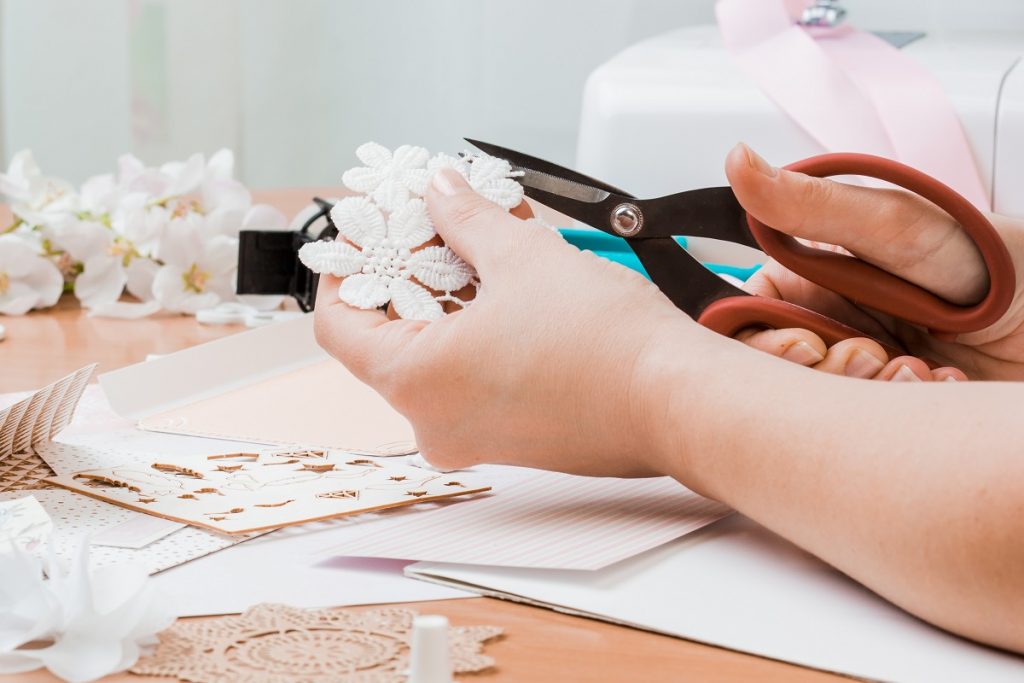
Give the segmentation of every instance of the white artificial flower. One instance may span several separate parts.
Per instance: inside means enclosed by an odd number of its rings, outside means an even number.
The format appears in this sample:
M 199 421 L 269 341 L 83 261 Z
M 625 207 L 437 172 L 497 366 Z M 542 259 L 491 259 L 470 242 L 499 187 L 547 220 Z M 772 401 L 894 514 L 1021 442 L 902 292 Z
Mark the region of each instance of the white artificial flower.
M 342 181 L 350 190 L 370 195 L 382 209 L 394 212 L 407 202 L 413 194 L 421 194 L 427 178 L 426 164 L 430 154 L 425 148 L 407 145 L 400 146 L 393 153 L 383 146 L 373 142 L 368 142 L 356 149 L 356 156 L 367 166 L 352 168 L 343 174 Z
M 116 180 L 113 174 L 104 174 L 91 177 L 84 182 L 75 196 L 74 211 L 80 215 L 102 220 L 108 218 L 119 205 L 125 193 L 124 189 Z
M 467 153 L 460 157 L 441 153 L 430 159 L 427 165 L 428 179 L 441 168 L 451 168 L 463 176 L 474 191 L 506 210 L 511 210 L 522 202 L 524 194 L 523 186 L 514 179 L 522 175 L 521 171 L 514 171 L 508 161 L 490 155 Z M 426 194 L 426 183 L 417 190 L 419 194 Z
M 137 660 L 143 650 L 157 643 L 155 634 L 172 624 L 175 619 L 157 597 L 145 569 L 135 565 L 113 565 L 90 571 L 88 565 L 88 542 L 84 539 L 72 567 L 66 573 L 59 570 L 56 559 L 51 551 L 48 564 L 49 580 L 43 580 L 43 562 L 21 552 L 6 553 L 0 559 L 0 673 L 17 674 L 45 667 L 61 679 L 74 682 L 92 681 L 114 672 L 125 670 Z
M 345 278 L 339 289 L 339 298 L 352 306 L 365 309 L 377 308 L 391 302 L 399 316 L 406 319 L 435 320 L 444 315 L 441 301 L 452 300 L 451 293 L 474 282 L 474 270 L 446 246 L 431 246 L 412 252 L 436 235 L 424 201 L 418 198 L 409 201 L 387 218 L 368 197 L 350 197 L 337 202 L 331 212 L 331 218 L 340 235 L 352 243 L 319 241 L 304 245 L 298 253 L 302 262 L 313 271 Z M 445 294 L 439 298 L 412 279 Z
M 118 159 L 118 182 L 126 192 L 140 192 L 152 198 L 154 203 L 159 203 L 191 193 L 199 188 L 206 172 L 206 163 L 202 154 L 195 154 L 184 161 L 167 162 L 158 168 L 146 167 L 139 159 L 128 153 Z
M 0 235 L 0 314 L 9 315 L 22 315 L 35 308 L 45 308 L 55 304 L 63 291 L 64 279 L 57 266 L 38 252 L 21 236 L 14 234 Z
M 90 315 L 137 318 L 153 314 L 159 310 L 159 305 L 153 302 L 152 284 L 158 265 L 150 258 L 166 220 L 166 210 L 159 207 L 145 208 L 145 197 L 138 193 L 132 193 L 122 198 L 110 216 L 109 209 L 100 214 L 85 210 L 67 214 L 55 220 L 44 230 L 52 250 L 56 250 L 58 264 L 68 264 L 73 269 L 74 293 L 84 308 L 89 309 Z M 120 302 L 121 296 L 126 289 L 142 303 Z
M 234 155 L 229 149 L 221 149 L 210 158 L 205 167 L 203 176 L 199 187 L 201 211 L 208 215 L 218 211 L 247 211 L 252 204 L 251 195 L 244 185 L 234 178 Z
M 156 273 L 152 286 L 155 299 L 167 310 L 191 314 L 235 298 L 235 277 L 237 266 L 238 239 L 219 233 L 199 214 L 189 214 L 169 221 L 161 241 L 157 256 L 164 264 Z
M 23 150 L 13 156 L 6 173 L 0 173 L 0 194 L 10 203 L 12 211 L 19 220 L 30 226 L 45 225 L 56 215 L 66 212 L 73 201 L 74 191 L 70 184 L 60 179 L 43 176 L 30 150 Z

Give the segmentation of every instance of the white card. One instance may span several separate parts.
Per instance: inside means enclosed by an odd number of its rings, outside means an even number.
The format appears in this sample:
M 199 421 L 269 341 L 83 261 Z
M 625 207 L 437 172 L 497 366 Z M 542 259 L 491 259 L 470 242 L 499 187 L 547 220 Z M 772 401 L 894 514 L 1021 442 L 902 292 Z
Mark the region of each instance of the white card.
M 170 521 L 147 515 L 137 515 L 126 521 L 105 529 L 92 537 L 91 544 L 115 547 L 137 549 L 142 548 L 186 526 L 185 524 Z

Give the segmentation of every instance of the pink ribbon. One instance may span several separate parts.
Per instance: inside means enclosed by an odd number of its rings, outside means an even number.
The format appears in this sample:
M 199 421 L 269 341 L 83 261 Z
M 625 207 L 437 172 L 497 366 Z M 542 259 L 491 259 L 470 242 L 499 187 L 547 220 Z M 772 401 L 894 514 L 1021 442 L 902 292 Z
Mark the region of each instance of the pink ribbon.
M 932 175 L 953 188 L 982 210 L 990 209 L 990 197 L 982 181 L 969 144 L 954 109 L 935 77 L 914 59 L 875 36 L 846 26 L 827 30 L 804 28 L 794 18 L 808 3 L 804 0 L 717 0 L 716 12 L 725 47 L 767 95 L 826 150 L 863 152 L 894 159 Z

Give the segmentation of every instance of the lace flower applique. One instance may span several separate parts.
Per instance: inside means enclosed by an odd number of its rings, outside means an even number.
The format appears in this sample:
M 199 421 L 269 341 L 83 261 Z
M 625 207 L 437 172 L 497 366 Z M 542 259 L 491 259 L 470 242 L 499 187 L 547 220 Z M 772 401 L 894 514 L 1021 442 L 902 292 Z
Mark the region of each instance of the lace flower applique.
M 422 195 L 428 179 L 428 173 L 426 169 L 429 153 L 425 148 L 407 145 L 400 146 L 393 152 L 375 142 L 367 142 L 356 149 L 356 156 L 367 166 L 352 168 L 343 174 L 342 181 L 346 187 L 354 191 L 370 195 L 382 209 L 390 211 L 396 210 L 409 200 L 412 193 Z
M 311 270 L 344 278 L 339 290 L 340 299 L 358 308 L 371 309 L 391 303 L 400 317 L 409 319 L 434 320 L 443 316 L 442 301 L 458 301 L 452 293 L 470 284 L 475 278 L 474 270 L 446 246 L 430 246 L 414 251 L 436 236 L 424 201 L 419 198 L 413 199 L 387 217 L 368 197 L 349 197 L 338 202 L 331 211 L 331 218 L 340 235 L 351 243 L 319 241 L 303 245 L 298 256 Z M 438 297 L 425 287 L 444 293 Z
M 514 179 L 522 175 L 523 171 L 513 171 L 511 165 L 505 160 L 487 155 L 468 153 L 457 157 L 441 153 L 430 159 L 427 164 L 428 180 L 436 171 L 446 167 L 451 168 L 460 173 L 477 193 L 506 210 L 510 210 L 518 206 L 523 199 L 524 194 L 522 185 Z M 426 184 L 425 182 L 420 194 L 425 194 Z
M 424 148 L 405 145 L 396 149 L 394 153 L 375 143 L 366 143 L 356 150 L 357 157 L 368 166 L 351 169 L 344 174 L 343 181 L 347 187 L 367 195 L 340 200 L 331 211 L 331 219 L 339 232 L 338 240 L 311 242 L 299 250 L 300 261 L 313 271 L 343 278 L 338 297 L 347 304 L 364 309 L 378 308 L 390 304 L 401 318 L 431 321 L 442 317 L 445 302 L 464 307 L 471 303 L 458 295 L 465 288 L 479 285 L 474 269 L 439 240 L 423 199 L 433 175 L 439 169 L 449 167 L 460 173 L 475 191 L 508 211 L 523 200 L 523 190 L 508 162 L 482 154 L 468 154 L 458 157 L 441 154 L 431 158 Z

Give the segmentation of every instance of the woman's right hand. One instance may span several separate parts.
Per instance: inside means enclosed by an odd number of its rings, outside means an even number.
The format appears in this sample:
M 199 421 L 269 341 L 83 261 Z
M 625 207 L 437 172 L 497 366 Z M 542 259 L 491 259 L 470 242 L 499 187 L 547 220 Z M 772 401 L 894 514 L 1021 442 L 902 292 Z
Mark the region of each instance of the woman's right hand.
M 766 224 L 796 237 L 827 244 L 838 244 L 860 258 L 908 280 L 952 302 L 966 304 L 980 300 L 987 290 L 988 275 L 978 250 L 951 216 L 926 200 L 905 191 L 854 186 L 773 167 L 742 143 L 732 150 L 726 160 L 726 172 L 737 197 L 746 210 Z M 863 338 L 847 340 L 829 348 L 818 336 L 807 330 L 749 330 L 738 336 L 749 345 L 829 373 L 876 379 L 903 381 L 956 379 L 1024 380 L 1024 305 L 1022 301 L 1022 278 L 1024 274 L 1024 222 L 992 214 L 989 218 L 1007 244 L 1017 272 L 1017 292 L 1007 313 L 995 324 L 983 330 L 958 336 L 954 342 L 940 342 L 921 328 L 856 305 L 770 261 L 748 281 L 746 288 L 754 293 L 784 300 L 816 311 L 907 349 L 911 355 L 889 359 L 879 343 Z M 943 366 L 932 371 L 921 358 L 930 358 Z

